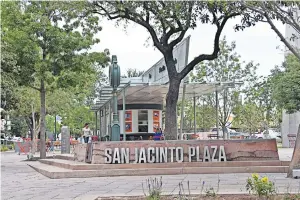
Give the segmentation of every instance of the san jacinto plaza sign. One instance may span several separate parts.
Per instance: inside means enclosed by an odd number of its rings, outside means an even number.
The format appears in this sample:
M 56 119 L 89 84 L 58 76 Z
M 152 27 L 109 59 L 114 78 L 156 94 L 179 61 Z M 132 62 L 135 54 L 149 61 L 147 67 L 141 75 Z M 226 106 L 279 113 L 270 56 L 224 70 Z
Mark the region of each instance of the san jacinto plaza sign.
M 214 162 L 237 161 L 252 161 L 279 160 L 277 145 L 275 139 L 268 139 L 264 140 L 207 140 L 169 141 L 122 141 L 96 142 L 92 144 L 91 161 L 92 164 L 129 164 L 152 163 L 172 163 L 195 162 Z M 85 158 L 85 152 L 86 144 L 81 144 L 76 147 L 75 152 L 75 160 L 84 162 Z

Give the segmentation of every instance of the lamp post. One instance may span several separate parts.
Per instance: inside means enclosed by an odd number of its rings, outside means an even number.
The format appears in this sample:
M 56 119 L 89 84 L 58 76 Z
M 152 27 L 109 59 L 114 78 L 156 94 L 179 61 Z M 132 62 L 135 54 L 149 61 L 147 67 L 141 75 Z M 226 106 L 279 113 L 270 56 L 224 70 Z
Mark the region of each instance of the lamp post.
M 117 63 L 117 57 L 118 56 L 114 55 L 112 57 L 112 63 L 109 70 L 110 84 L 110 85 L 113 89 L 113 120 L 111 130 L 111 141 L 120 141 L 120 128 L 118 116 L 117 103 L 117 89 L 120 84 L 120 68 L 118 64 Z

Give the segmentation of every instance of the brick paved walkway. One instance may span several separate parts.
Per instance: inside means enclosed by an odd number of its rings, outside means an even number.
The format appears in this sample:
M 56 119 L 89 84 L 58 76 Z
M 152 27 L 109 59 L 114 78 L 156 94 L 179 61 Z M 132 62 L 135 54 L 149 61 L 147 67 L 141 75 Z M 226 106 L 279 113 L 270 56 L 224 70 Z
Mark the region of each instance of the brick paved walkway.
M 58 179 L 48 179 L 27 166 L 26 162 L 20 160 L 27 158 L 25 155 L 16 155 L 16 153 L 5 152 L 1 154 L 1 194 L 2 200 L 10 199 L 15 200 L 65 199 L 81 199 L 92 200 L 99 196 L 124 196 L 143 195 L 142 183 L 149 177 L 110 177 L 88 178 Z M 219 194 L 247 193 L 245 190 L 246 180 L 251 174 L 214 174 L 194 175 L 183 175 L 163 176 L 163 190 L 165 194 L 178 194 L 178 183 L 182 181 L 187 192 L 187 181 L 189 181 L 191 193 L 199 194 L 202 188 L 201 183 L 205 181 L 204 189 L 211 187 L 217 188 L 218 183 L 220 179 Z M 282 193 L 289 191 L 295 193 L 300 191 L 300 180 L 285 178 L 286 174 L 267 174 L 271 181 L 274 181 L 278 191 Z

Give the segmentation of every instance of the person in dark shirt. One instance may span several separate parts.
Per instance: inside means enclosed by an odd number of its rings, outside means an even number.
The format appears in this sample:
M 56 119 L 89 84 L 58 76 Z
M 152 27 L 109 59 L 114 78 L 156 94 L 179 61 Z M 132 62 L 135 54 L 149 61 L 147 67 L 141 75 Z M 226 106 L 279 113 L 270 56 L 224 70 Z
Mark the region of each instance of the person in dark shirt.
M 157 128 L 153 138 L 155 141 L 161 140 L 162 132 L 158 129 L 160 128 Z

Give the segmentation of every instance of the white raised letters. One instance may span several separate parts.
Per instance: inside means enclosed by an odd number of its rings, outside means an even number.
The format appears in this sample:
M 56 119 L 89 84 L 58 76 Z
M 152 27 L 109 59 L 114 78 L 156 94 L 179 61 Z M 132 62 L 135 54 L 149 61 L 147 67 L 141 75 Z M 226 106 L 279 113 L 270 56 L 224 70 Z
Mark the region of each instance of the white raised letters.
M 177 163 L 185 162 L 184 156 L 187 156 L 188 162 L 218 162 L 227 161 L 225 150 L 224 146 L 219 146 L 213 145 L 215 146 L 204 146 L 202 150 L 199 146 L 191 146 L 187 148 L 188 152 L 186 152 L 187 155 L 184 154 L 184 147 L 149 147 L 145 149 L 144 147 L 134 149 L 134 159 L 130 160 L 130 148 L 113 148 L 115 149 L 108 148 L 104 149 L 104 163 L 109 164 L 117 164 L 140 163 L 161 163 L 174 162 L 174 157 Z

